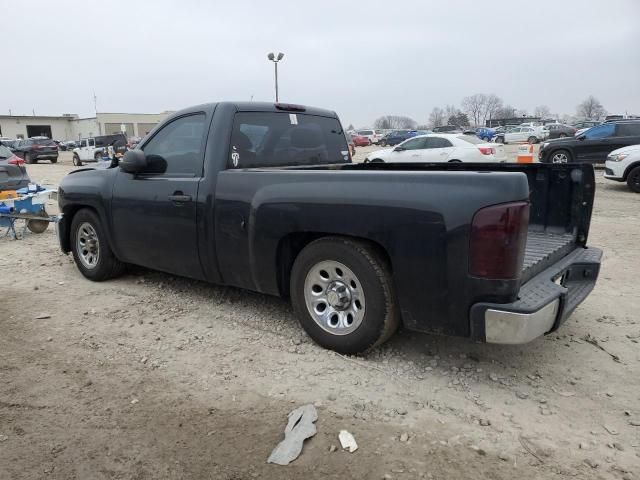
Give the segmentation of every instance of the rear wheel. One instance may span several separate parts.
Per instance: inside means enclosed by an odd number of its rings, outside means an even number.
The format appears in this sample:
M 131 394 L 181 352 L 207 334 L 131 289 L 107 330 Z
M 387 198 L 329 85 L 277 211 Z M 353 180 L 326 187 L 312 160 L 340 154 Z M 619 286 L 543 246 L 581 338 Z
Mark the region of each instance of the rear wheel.
M 94 155 L 94 160 L 97 162 L 102 160 L 103 154 L 100 152 L 96 152 Z
M 537 137 L 533 136 L 532 136 L 528 138 L 528 142 L 529 144 L 533 144 L 538 143 L 538 141 Z
M 449 160 L 448 163 L 462 163 L 461 160 L 455 159 L 451 159 L 453 160 Z
M 627 177 L 627 184 L 631 191 L 636 193 L 640 193 L 640 165 L 630 171 Z
M 89 209 L 82 209 L 74 215 L 71 227 L 71 244 L 73 256 L 76 264 L 81 273 L 87 278 L 94 281 L 103 281 L 121 275 L 124 271 L 125 265 L 116 258 L 109 245 L 106 234 L 96 213 Z
M 326 237 L 313 242 L 303 249 L 294 262 L 291 274 L 290 294 L 294 310 L 302 326 L 312 339 L 321 346 L 347 355 L 366 351 L 386 341 L 397 329 L 400 319 L 389 265 L 375 249 L 367 243 L 339 237 Z
M 47 230 L 49 225 L 49 221 L 45 220 L 39 220 L 31 219 L 27 221 L 26 227 L 33 233 L 36 234 L 40 234 Z M 47 213 L 43 210 L 37 215 L 44 217 L 48 217 Z
M 496 136 L 495 142 L 498 143 L 504 144 L 506 143 L 504 137 L 502 136 L 498 136 L 497 138 Z
M 551 163 L 567 163 L 571 161 L 571 154 L 566 150 L 558 150 L 552 154 L 551 159 Z
M 381 159 L 377 158 L 370 160 L 371 163 L 383 163 L 385 162 Z
M 27 151 L 24 155 L 24 157 L 25 163 L 29 164 L 33 164 L 34 162 L 34 161 L 30 153 L 28 152 Z
M 381 140 L 379 143 L 380 146 L 385 147 L 387 144 L 385 140 Z
M 52 159 L 51 157 L 50 162 L 53 164 L 57 163 L 58 158 L 56 157 L 53 158 Z

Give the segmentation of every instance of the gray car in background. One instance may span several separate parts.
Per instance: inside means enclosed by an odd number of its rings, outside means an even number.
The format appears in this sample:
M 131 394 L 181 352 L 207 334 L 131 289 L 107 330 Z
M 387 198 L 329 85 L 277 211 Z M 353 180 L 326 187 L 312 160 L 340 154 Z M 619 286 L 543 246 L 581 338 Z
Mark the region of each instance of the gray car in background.
M 7 147 L 0 145 L 0 191 L 5 190 L 14 190 L 28 186 L 30 180 L 27 174 L 23 159 L 18 157 Z

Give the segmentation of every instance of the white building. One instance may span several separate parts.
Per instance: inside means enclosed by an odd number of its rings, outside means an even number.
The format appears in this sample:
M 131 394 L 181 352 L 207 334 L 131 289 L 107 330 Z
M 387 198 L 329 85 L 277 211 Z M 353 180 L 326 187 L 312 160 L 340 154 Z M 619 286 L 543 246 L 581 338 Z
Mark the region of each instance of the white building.
M 125 131 L 127 136 L 138 136 L 142 137 L 152 129 L 157 124 L 173 112 L 164 112 L 156 114 L 117 113 L 97 113 L 95 117 L 81 118 L 74 114 L 65 114 L 61 116 L 28 116 L 0 115 L 0 137 L 13 138 L 27 138 L 35 136 L 45 136 L 57 140 L 75 140 L 83 138 L 116 133 Z

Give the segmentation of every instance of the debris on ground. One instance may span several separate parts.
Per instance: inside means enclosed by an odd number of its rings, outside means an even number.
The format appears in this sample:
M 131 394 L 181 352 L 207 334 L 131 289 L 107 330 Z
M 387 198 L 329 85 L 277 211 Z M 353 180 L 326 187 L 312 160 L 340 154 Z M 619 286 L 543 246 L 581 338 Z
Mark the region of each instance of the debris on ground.
M 316 408 L 311 403 L 297 408 L 288 414 L 288 422 L 284 432 L 285 438 L 274 449 L 266 462 L 281 465 L 287 465 L 298 457 L 302 450 L 304 440 L 315 435 L 317 431 L 315 423 L 318 417 Z
M 35 318 L 39 320 L 44 319 L 50 319 L 51 317 L 51 315 L 47 313 L 42 313 L 35 317 Z
M 622 363 L 621 359 L 616 355 L 611 353 L 604 348 L 600 343 L 597 338 L 593 337 L 591 334 L 587 334 L 582 337 L 581 338 L 588 343 L 592 344 L 593 345 L 609 355 L 614 361 L 618 363 Z
M 359 448 L 354 437 L 351 433 L 345 430 L 341 430 L 338 437 L 340 442 L 343 449 L 347 450 L 351 453 L 355 452 Z

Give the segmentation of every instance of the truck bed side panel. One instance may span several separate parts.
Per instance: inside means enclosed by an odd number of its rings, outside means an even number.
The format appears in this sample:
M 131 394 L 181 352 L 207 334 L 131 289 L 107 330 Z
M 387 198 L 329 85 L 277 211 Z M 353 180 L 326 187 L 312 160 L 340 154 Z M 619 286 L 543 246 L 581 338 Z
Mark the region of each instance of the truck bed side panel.
M 468 278 L 468 259 L 469 225 L 474 213 L 483 206 L 526 199 L 529 193 L 526 176 L 519 172 L 480 173 L 474 172 L 354 172 L 335 170 L 253 170 L 226 170 L 219 174 L 216 193 L 216 242 L 218 251 L 226 253 L 217 260 L 225 283 L 271 294 L 281 294 L 277 269 L 279 244 L 289 235 L 301 232 L 343 235 L 367 239 L 382 247 L 391 261 L 396 289 L 405 325 L 412 329 L 459 335 L 469 335 L 468 306 L 473 298 L 482 294 Z M 498 281 L 486 286 L 496 297 L 508 301 L 517 293 L 518 281 Z

